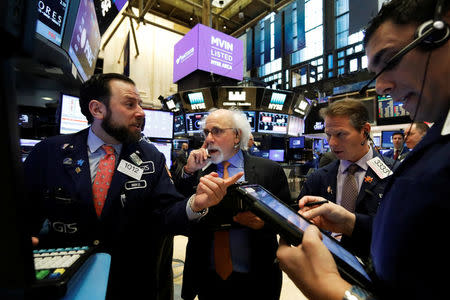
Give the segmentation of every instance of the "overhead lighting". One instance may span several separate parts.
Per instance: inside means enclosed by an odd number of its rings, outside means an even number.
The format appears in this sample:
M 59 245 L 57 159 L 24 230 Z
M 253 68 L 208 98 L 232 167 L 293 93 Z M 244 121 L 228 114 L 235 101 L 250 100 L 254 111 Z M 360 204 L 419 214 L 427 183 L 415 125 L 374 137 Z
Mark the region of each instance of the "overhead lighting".
M 40 99 L 48 101 L 52 101 L 55 100 L 51 97 L 43 97 Z

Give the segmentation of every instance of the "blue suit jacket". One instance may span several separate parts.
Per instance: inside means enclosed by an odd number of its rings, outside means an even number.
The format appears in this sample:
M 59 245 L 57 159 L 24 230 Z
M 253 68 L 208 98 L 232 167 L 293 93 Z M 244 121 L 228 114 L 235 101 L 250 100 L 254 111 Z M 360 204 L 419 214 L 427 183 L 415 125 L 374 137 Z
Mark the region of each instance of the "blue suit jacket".
M 366 221 L 376 214 L 387 183 L 390 178 L 380 179 L 373 170 L 369 167 L 366 172 L 365 176 L 368 180 L 364 180 L 360 189 L 356 202 L 355 210 L 357 218 L 357 222 L 361 222 L 366 225 Z M 336 160 L 309 175 L 299 195 L 298 199 L 306 195 L 321 196 L 332 202 L 336 203 L 337 175 L 340 163 L 340 160 Z M 360 241 L 355 244 L 352 239 L 343 236 L 342 242 L 345 246 L 360 255 L 364 257 L 368 256 L 369 251 L 369 247 L 360 247 Z M 397 167 L 398 163 L 394 165 L 394 161 L 384 157 L 385 164 L 390 167 Z M 370 235 L 367 235 L 365 245 L 369 245 Z M 379 153 L 373 150 L 374 156 L 380 157 Z
M 394 149 L 390 149 L 390 150 L 385 152 L 383 156 L 388 158 L 393 159 L 394 155 Z M 400 154 L 399 153 L 399 158 L 402 155 L 406 154 L 411 151 L 409 150 L 411 149 L 409 149 L 405 146 L 404 146 Z
M 448 276 L 442 274 L 450 269 L 449 251 L 447 245 L 448 241 L 450 206 L 450 134 L 441 135 L 444 119 L 433 125 L 426 135 L 398 167 L 387 186 L 377 215 L 373 224 L 373 233 L 371 245 L 371 253 L 374 269 L 380 281 L 380 294 L 387 298 L 406 299 L 448 299 Z
M 132 144 L 124 144 L 118 162 L 123 159 L 131 163 L 130 154 L 136 153 L 143 162 L 144 173 L 141 180 L 136 180 L 116 170 L 113 176 L 107 198 L 100 218 L 96 215 L 93 203 L 91 178 L 87 150 L 88 129 L 74 134 L 48 138 L 35 146 L 25 162 L 25 180 L 30 198 L 33 202 L 33 234 L 38 234 L 44 220 L 49 221 L 44 233 L 40 235 L 40 247 L 63 247 L 71 245 L 91 245 L 99 243 L 101 250 L 111 253 L 112 258 L 109 288 L 108 294 L 119 298 L 133 296 L 140 297 L 144 294 L 156 300 L 159 275 L 161 260 L 171 257 L 171 248 L 167 254 L 161 253 L 161 248 L 165 246 L 172 234 L 186 233 L 189 224 L 186 213 L 186 201 L 182 195 L 177 192 L 167 172 L 164 156 L 152 145 L 144 141 Z M 140 272 L 145 269 L 145 276 L 129 276 Z M 150 246 L 143 245 L 150 242 Z

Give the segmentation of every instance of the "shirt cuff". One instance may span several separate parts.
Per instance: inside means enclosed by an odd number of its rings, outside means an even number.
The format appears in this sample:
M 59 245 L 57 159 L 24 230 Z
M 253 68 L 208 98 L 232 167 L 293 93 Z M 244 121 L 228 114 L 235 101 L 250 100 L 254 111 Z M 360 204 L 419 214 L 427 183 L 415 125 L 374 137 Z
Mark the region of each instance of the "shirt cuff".
M 198 220 L 207 214 L 209 210 L 209 208 L 206 208 L 199 212 L 196 212 L 192 210 L 191 204 L 194 200 L 195 194 L 191 196 L 187 202 L 186 206 L 186 210 L 187 216 L 190 221 L 194 220 Z

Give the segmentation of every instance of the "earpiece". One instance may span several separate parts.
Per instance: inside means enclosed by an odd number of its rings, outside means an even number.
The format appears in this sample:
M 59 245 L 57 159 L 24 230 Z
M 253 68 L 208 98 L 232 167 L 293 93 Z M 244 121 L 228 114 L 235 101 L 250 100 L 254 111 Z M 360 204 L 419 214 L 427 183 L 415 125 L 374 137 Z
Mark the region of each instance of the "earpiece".
M 364 131 L 365 141 L 364 139 L 361 143 L 362 147 L 365 143 L 367 139 L 368 141 L 370 138 L 370 136 L 368 132 L 366 131 Z
M 422 49 L 427 50 L 432 50 L 439 47 L 445 43 L 450 37 L 450 28 L 448 24 L 441 20 L 430 20 L 421 24 L 417 29 L 415 35 L 415 39 L 420 39 L 426 34 L 428 35 L 422 41 L 419 45 Z M 429 32 L 430 30 L 434 31 L 430 34 Z

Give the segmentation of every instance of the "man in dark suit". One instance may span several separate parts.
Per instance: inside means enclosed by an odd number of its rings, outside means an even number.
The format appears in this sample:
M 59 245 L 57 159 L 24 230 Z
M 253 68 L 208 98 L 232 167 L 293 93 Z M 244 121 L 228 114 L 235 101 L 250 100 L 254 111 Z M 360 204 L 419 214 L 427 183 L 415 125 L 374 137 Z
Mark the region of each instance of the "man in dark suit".
M 173 282 L 167 280 L 171 266 L 171 252 L 161 253 L 171 235 L 188 233 L 189 221 L 194 220 L 205 214 L 208 207 L 219 203 L 225 192 L 227 185 L 232 184 L 239 176 L 226 180 L 210 175 L 204 178 L 204 185 L 198 187 L 194 195 L 187 199 L 177 192 L 169 176 L 163 155 L 151 144 L 141 139 L 141 129 L 144 118 L 140 96 L 132 80 L 119 74 L 100 74 L 94 76 L 83 84 L 80 90 L 80 108 L 91 126 L 87 129 L 73 134 L 48 138 L 36 145 L 25 162 L 25 182 L 33 207 L 32 230 L 35 242 L 42 248 L 56 248 L 70 246 L 97 246 L 99 251 L 111 253 L 111 265 L 107 295 L 107 299 L 169 299 L 167 290 Z M 111 173 L 110 181 L 101 181 Z
M 182 298 L 192 300 L 197 294 L 200 300 L 215 299 L 279 299 L 282 279 L 278 264 L 274 261 L 277 244 L 276 234 L 264 222 L 249 211 L 243 211 L 236 214 L 223 216 L 219 214 L 212 220 L 205 218 L 199 221 L 188 241 L 183 279 Z M 252 156 L 245 151 L 251 130 L 245 114 L 236 110 L 228 110 L 220 109 L 210 113 L 205 121 L 203 129 L 205 137 L 205 142 L 201 148 L 191 151 L 187 164 L 174 173 L 174 180 L 179 191 L 186 195 L 190 194 L 196 185 L 202 185 L 202 176 L 213 171 L 223 175 L 227 172 L 231 175 L 240 171 L 244 171 L 244 175 L 241 179 L 249 183 L 254 183 L 262 185 L 287 204 L 291 201 L 286 175 L 279 164 L 270 160 Z M 229 235 L 229 242 L 232 266 L 226 275 L 222 275 L 218 268 L 221 258 L 216 256 L 217 242 L 221 233 Z M 208 221 L 218 221 L 219 215 L 221 223 L 212 227 Z M 231 164 L 226 169 L 224 164 Z
M 413 120 L 435 123 L 425 136 L 398 167 L 386 186 L 384 196 L 373 222 L 365 222 L 366 228 L 362 228 L 355 215 L 335 204 L 329 203 L 309 209 L 303 205 L 310 201 L 317 201 L 320 197 L 305 197 L 299 204 L 305 217 L 312 218 L 319 227 L 326 228 L 352 235 L 371 235 L 370 248 L 371 263 L 370 270 L 375 282 L 372 296 L 364 287 L 346 281 L 340 276 L 333 258 L 321 240 L 319 230 L 314 226 L 308 227 L 303 236 L 302 246 L 294 247 L 283 245 L 279 247 L 278 256 L 283 269 L 309 299 L 448 299 L 448 278 L 441 273 L 449 269 L 448 248 L 441 246 L 448 234 L 448 218 L 450 214 L 449 190 L 450 178 L 450 90 L 449 86 L 450 42 L 450 2 L 439 0 L 392 0 L 383 6 L 366 30 L 364 42 L 370 71 L 376 73 L 376 92 L 381 95 L 390 94 L 395 101 L 401 102 Z
M 346 207 L 349 211 L 366 216 L 375 216 L 389 176 L 377 175 L 377 170 L 370 163 L 375 158 L 379 158 L 379 163 L 384 164 L 391 169 L 395 162 L 388 158 L 384 158 L 370 146 L 368 142 L 370 135 L 370 125 L 368 121 L 368 110 L 357 100 L 341 100 L 332 103 L 320 111 L 321 115 L 325 121 L 325 130 L 331 150 L 335 154 L 337 159 L 309 175 L 299 195 L 299 199 L 306 195 L 321 196 L 332 202 L 342 205 L 346 202 L 345 183 L 350 165 L 356 164 L 358 168 L 354 174 L 357 186 L 357 196 L 354 203 Z M 352 241 L 344 235 L 341 242 L 348 247 L 353 248 Z M 353 249 L 363 256 L 367 256 L 369 249 Z
M 406 147 L 404 144 L 405 140 L 403 132 L 399 131 L 392 134 L 392 141 L 394 146 L 393 149 L 391 149 L 385 152 L 383 156 L 386 157 L 396 160 L 400 158 L 398 157 L 404 156 L 409 152 L 411 148 Z

